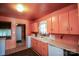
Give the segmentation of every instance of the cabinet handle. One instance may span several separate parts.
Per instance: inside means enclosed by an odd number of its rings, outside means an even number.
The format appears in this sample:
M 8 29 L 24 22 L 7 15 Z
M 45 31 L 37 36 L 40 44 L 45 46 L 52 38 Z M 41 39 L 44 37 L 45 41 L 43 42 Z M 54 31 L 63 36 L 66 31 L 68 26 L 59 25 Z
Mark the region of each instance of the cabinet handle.
M 64 35 L 61 35 L 60 38 L 63 39 Z

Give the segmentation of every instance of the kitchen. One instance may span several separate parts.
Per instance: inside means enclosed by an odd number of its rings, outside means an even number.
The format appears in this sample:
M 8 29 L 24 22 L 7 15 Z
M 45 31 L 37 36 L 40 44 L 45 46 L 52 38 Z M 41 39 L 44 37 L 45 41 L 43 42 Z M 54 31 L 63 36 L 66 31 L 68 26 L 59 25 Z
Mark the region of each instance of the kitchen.
M 37 4 L 28 3 L 24 4 L 1 4 L 0 7 L 1 7 L 0 14 L 0 22 L 11 22 L 10 31 L 11 29 L 10 33 L 11 31 L 10 37 L 12 37 L 6 40 L 6 39 L 7 38 L 3 39 L 2 38 L 4 38 L 4 36 L 1 38 L 1 43 L 2 50 L 0 50 L 3 54 L 1 55 L 8 55 L 19 52 L 22 50 L 31 48 L 33 52 L 40 56 L 79 56 L 79 28 L 78 29 L 79 23 L 79 4 L 77 3 L 44 3 L 40 4 L 42 3 Z M 15 34 L 20 33 L 19 30 L 19 28 L 17 32 L 16 33 L 17 28 L 17 24 L 18 25 L 20 24 L 24 24 L 25 26 L 24 30 L 25 28 L 24 35 L 23 33 L 19 34 L 20 39 L 24 39 L 22 38 L 23 34 L 26 38 L 25 37 L 24 41 L 20 42 L 19 45 L 16 41 L 17 37 L 17 35 Z M 2 44 L 3 45 L 2 41 L 5 40 L 4 46 L 5 46 L 4 50 Z M 22 8 L 23 5 L 25 9 L 25 11 L 21 11 L 24 10 L 20 8 Z M 20 9 L 15 10 L 17 5 Z M 2 52 L 3 50 L 6 52 Z M 4 27 L 7 25 L 3 26 Z M 21 44 L 23 43 L 24 45 Z M 21 46 L 20 48 L 18 47 Z M 16 54 L 15 55 L 16 57 Z

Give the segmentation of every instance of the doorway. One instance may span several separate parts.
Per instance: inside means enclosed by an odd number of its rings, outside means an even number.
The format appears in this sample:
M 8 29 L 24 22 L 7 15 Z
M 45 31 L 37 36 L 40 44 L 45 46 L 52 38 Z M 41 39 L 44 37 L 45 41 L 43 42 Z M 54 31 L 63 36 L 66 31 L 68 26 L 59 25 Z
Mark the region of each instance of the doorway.
M 25 45 L 26 39 L 26 28 L 25 24 L 18 24 L 16 27 L 16 40 L 17 46 L 20 45 L 20 46 Z

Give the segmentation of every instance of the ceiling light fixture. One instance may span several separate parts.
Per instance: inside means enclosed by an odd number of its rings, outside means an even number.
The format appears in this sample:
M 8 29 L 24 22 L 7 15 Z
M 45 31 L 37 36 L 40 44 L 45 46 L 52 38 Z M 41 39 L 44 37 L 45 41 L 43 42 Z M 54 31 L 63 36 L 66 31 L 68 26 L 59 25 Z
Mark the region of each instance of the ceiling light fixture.
M 17 4 L 16 9 L 18 10 L 16 11 L 23 12 L 24 10 L 24 6 L 21 4 Z

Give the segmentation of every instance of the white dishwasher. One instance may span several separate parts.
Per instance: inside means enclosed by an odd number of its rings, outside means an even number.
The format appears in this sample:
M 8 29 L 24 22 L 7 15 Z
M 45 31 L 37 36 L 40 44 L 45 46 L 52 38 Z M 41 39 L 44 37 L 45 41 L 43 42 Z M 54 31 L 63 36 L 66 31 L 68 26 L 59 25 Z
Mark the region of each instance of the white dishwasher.
M 31 48 L 31 36 L 26 36 L 26 46 L 27 48 Z
M 63 49 L 50 45 L 48 45 L 48 55 L 51 56 L 64 56 L 64 52 Z

